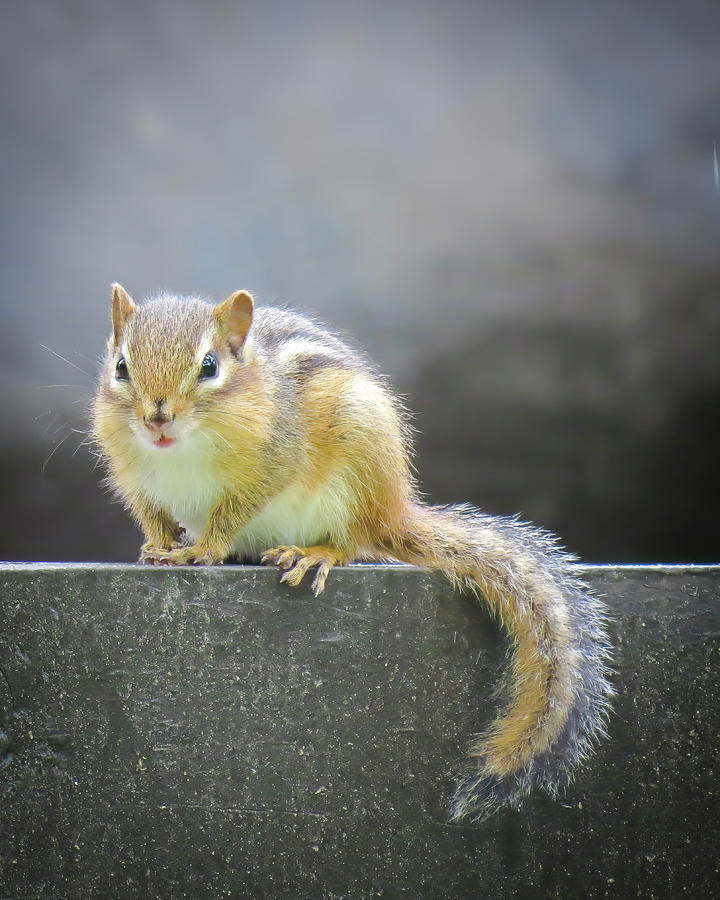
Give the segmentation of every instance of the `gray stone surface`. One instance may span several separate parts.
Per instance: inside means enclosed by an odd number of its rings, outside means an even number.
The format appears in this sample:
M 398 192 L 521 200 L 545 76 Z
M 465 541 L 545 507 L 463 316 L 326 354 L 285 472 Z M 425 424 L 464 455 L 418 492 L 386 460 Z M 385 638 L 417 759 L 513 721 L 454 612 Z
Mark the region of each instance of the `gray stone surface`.
M 718 690 L 720 678 L 720 568 L 585 568 L 583 574 L 611 608 L 618 696 L 610 736 L 559 803 L 539 797 L 480 826 L 451 826 L 445 822 L 444 801 L 451 784 L 450 771 L 472 732 L 488 721 L 505 661 L 505 641 L 479 605 L 453 594 L 441 578 L 408 567 L 351 567 L 334 573 L 322 598 L 278 585 L 275 571 L 250 567 L 172 570 L 103 565 L 8 565 L 0 568 L 0 810 L 0 897 L 193 897 L 651 897 L 710 896 L 718 886 Z

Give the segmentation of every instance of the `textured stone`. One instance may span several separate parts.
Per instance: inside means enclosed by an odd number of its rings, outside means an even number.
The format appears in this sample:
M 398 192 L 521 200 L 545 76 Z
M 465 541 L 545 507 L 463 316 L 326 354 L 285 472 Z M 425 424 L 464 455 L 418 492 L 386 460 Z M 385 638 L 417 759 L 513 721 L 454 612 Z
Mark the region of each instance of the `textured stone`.
M 0 897 L 530 897 L 709 896 L 718 884 L 718 759 L 720 655 L 720 568 L 598 567 L 579 570 L 611 607 L 618 697 L 607 740 L 560 802 L 538 797 L 479 826 L 448 826 L 444 804 L 451 786 L 451 771 L 469 737 L 489 720 L 505 662 L 506 642 L 479 604 L 454 594 L 440 577 L 402 566 L 360 566 L 334 571 L 322 598 L 280 585 L 275 571 L 251 567 L 175 570 L 107 565 L 8 565 L 0 568 Z

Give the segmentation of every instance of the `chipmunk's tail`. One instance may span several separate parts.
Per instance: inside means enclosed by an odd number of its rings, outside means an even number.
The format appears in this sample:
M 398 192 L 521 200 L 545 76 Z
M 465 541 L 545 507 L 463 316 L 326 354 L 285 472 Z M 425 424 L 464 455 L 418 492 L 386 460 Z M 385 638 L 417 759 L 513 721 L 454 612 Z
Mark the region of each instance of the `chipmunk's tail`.
M 571 781 L 573 767 L 589 753 L 597 739 L 605 733 L 605 722 L 612 690 L 607 678 L 609 650 L 603 605 L 573 575 L 568 564 L 573 560 L 559 549 L 553 536 L 512 519 L 491 517 L 470 506 L 431 507 L 414 504 L 408 509 L 405 533 L 393 538 L 392 555 L 404 561 L 441 570 L 457 585 L 482 595 L 513 639 L 511 701 L 487 731 L 475 737 L 469 753 L 477 762 L 458 782 L 451 803 L 451 819 L 482 820 L 504 806 L 513 806 L 536 786 L 554 796 Z

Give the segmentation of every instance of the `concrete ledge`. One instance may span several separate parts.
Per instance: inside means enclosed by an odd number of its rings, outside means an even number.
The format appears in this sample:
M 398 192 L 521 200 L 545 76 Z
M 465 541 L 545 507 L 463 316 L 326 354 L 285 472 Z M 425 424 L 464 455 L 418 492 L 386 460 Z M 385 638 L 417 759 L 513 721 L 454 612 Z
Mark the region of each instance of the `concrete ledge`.
M 1 565 L 0 571 L 0 897 L 471 897 L 709 897 L 719 884 L 718 737 L 720 727 L 720 567 L 584 567 L 579 570 L 612 609 L 618 696 L 609 740 L 586 766 L 561 803 L 535 797 L 522 808 L 475 827 L 448 826 L 443 805 L 450 787 L 448 772 L 468 740 L 493 714 L 492 693 L 505 666 L 505 640 L 476 603 L 453 594 L 440 576 L 402 566 L 358 566 L 333 572 L 323 597 L 278 585 L 276 571 L 251 567 L 171 570 L 110 565 Z

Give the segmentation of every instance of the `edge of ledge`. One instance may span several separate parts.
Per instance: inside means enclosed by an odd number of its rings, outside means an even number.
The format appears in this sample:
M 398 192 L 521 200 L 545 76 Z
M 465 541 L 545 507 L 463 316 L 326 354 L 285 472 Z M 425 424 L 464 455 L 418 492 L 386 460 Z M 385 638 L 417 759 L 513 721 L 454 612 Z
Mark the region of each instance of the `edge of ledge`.
M 176 571 L 187 568 L 195 570 L 237 572 L 265 570 L 272 571 L 274 567 L 268 566 L 235 565 L 204 567 L 146 567 L 136 563 L 105 562 L 15 561 L 0 561 L 0 573 L 8 573 L 16 571 L 31 572 L 70 571 L 108 571 L 112 572 L 133 571 Z M 570 565 L 580 573 L 620 573 L 637 574 L 645 572 L 652 574 L 720 574 L 720 564 L 708 564 L 678 563 L 674 564 L 652 563 L 616 564 L 611 563 L 595 564 L 577 562 Z M 421 568 L 399 563 L 380 564 L 372 563 L 354 563 L 344 568 L 360 570 L 364 572 L 398 570 L 428 571 Z

